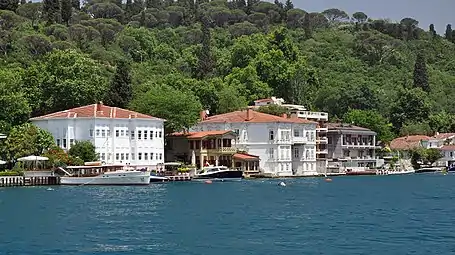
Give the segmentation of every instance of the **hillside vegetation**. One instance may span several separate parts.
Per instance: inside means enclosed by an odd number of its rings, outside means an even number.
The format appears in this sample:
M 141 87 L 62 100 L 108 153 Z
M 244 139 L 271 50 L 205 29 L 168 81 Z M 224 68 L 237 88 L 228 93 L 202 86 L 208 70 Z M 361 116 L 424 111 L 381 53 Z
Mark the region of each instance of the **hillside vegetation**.
M 418 21 L 405 17 L 399 24 L 384 20 L 372 20 L 360 12 L 350 15 L 339 9 L 330 9 L 320 13 L 309 13 L 294 7 L 291 1 L 270 3 L 255 0 L 215 1 L 161 0 L 115 1 L 88 0 L 82 7 L 79 1 L 63 0 L 47 0 L 42 3 L 28 3 L 11 0 L 0 0 L 0 106 L 0 132 L 8 133 L 15 126 L 23 124 L 30 117 L 101 101 L 109 105 L 127 108 L 167 119 L 167 131 L 180 130 L 196 123 L 201 109 L 209 109 L 211 114 L 226 112 L 243 108 L 257 99 L 273 96 L 282 97 L 289 103 L 306 105 L 309 109 L 329 112 L 331 120 L 341 120 L 375 129 L 382 141 L 390 141 L 395 135 L 455 131 L 453 99 L 455 95 L 455 36 L 449 24 L 443 36 L 438 36 L 431 25 L 427 32 L 418 27 Z

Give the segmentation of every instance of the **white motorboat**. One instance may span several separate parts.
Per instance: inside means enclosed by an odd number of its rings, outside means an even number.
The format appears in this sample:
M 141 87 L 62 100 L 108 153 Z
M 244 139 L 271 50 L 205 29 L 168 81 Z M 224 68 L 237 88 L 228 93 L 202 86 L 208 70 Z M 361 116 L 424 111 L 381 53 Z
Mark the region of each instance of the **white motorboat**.
M 415 172 L 415 170 L 413 169 L 397 169 L 395 170 L 388 170 L 388 175 L 399 175 L 410 174 L 414 174 Z
M 232 180 L 237 179 L 239 180 L 243 178 L 243 172 L 240 170 L 231 169 L 225 166 L 207 166 L 209 167 L 205 167 L 194 175 L 194 180 L 205 180 L 209 179 L 220 180 Z
M 76 166 L 67 168 L 74 173 L 70 173 L 62 169 L 66 174 L 60 178 L 60 183 L 63 185 L 148 185 L 150 182 L 150 172 L 146 171 L 132 170 L 124 170 L 119 166 Z

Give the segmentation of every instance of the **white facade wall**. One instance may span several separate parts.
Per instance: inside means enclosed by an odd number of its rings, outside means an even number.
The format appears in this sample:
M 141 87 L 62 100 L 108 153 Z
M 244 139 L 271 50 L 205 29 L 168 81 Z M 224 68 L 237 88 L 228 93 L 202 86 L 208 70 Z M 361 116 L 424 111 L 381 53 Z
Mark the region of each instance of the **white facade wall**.
M 238 148 L 246 151 L 250 154 L 255 155 L 260 157 L 260 168 L 263 172 L 282 176 L 300 174 L 316 173 L 316 124 L 286 123 L 249 123 L 244 122 L 240 123 L 200 123 L 196 126 L 192 128 L 192 131 L 231 130 L 239 134 L 239 136 L 236 142 Z M 294 155 L 298 152 L 298 158 Z
M 69 150 L 74 142 L 86 140 L 90 141 L 94 144 L 100 159 L 108 164 L 128 164 L 140 166 L 155 166 L 159 163 L 164 163 L 164 123 L 162 120 L 144 119 L 85 118 L 70 118 L 66 119 L 31 120 L 34 124 L 50 132 L 53 136 L 58 146 L 65 150 Z

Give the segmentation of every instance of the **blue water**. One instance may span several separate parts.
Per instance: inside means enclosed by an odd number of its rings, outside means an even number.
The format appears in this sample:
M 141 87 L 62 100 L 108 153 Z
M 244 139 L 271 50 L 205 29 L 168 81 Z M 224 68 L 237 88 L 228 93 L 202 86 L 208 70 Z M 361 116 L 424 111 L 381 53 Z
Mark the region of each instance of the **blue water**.
M 332 182 L 326 182 L 322 179 L 288 179 L 286 188 L 278 186 L 279 180 L 262 180 L 205 184 L 200 182 L 153 184 L 147 187 L 55 187 L 55 191 L 47 191 L 46 187 L 0 188 L 0 254 L 186 254 L 213 254 L 217 255 L 248 254 L 382 254 L 455 254 L 455 175 L 423 174 L 408 176 L 334 177 Z

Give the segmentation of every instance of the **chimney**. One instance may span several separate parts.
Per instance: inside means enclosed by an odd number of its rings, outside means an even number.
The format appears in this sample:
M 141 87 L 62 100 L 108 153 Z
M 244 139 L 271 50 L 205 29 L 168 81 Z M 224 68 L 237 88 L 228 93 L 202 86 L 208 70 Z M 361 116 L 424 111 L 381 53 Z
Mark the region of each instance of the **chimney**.
M 207 117 L 207 111 L 206 110 L 202 110 L 200 113 L 200 117 L 201 121 L 205 120 Z
M 288 117 L 286 113 L 284 113 L 280 116 L 283 118 L 287 118 Z
M 246 121 L 248 121 L 252 120 L 253 116 L 252 110 L 253 111 L 251 108 L 248 108 L 246 114 Z

